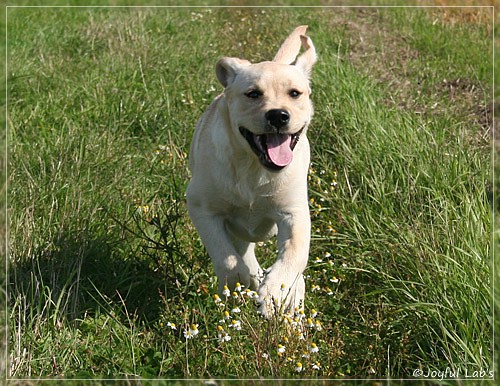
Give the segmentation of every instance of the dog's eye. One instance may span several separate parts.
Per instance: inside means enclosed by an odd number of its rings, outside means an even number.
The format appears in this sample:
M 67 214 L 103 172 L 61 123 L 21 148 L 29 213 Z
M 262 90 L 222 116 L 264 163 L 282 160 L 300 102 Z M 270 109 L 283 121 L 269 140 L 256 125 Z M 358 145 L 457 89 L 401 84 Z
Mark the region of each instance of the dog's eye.
M 249 98 L 254 99 L 256 99 L 263 95 L 261 91 L 257 90 L 251 90 L 244 94 Z
M 303 94 L 299 91 L 295 89 L 293 89 L 289 91 L 289 96 L 292 98 L 297 98 L 301 95 Z

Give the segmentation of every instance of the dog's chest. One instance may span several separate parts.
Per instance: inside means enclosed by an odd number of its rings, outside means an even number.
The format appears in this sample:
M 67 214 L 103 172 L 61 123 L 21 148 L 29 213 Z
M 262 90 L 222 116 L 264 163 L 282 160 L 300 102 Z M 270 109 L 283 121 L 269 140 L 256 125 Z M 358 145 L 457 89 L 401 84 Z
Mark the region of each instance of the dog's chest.
M 235 209 L 232 214 L 227 216 L 226 224 L 232 233 L 245 240 L 254 242 L 266 240 L 275 235 L 277 230 L 276 223 L 276 212 L 272 207 L 258 206 L 243 208 L 245 207 L 240 207 Z
M 225 198 L 230 200 L 230 205 L 225 208 L 227 224 L 231 231 L 239 237 L 248 241 L 260 241 L 268 239 L 276 233 L 275 225 L 277 221 L 280 204 L 280 190 L 275 181 L 264 178 L 257 179 L 243 179 L 239 181 L 235 181 L 226 191 Z M 233 194 L 226 194 L 230 192 Z
M 224 192 L 221 192 L 224 197 L 232 197 L 233 205 L 250 210 L 257 210 L 262 207 L 267 208 L 275 202 L 280 200 L 281 195 L 286 191 L 286 182 L 288 179 L 288 170 L 280 173 L 275 173 L 264 170 L 262 166 L 257 161 L 252 158 L 241 158 L 238 163 L 238 168 L 235 170 L 228 170 L 224 177 L 223 185 L 225 185 Z
M 276 189 L 272 183 L 263 183 L 260 181 L 237 180 L 232 186 L 234 193 L 235 200 L 234 204 L 241 207 L 250 209 L 269 205 L 268 203 L 273 200 L 276 194 Z

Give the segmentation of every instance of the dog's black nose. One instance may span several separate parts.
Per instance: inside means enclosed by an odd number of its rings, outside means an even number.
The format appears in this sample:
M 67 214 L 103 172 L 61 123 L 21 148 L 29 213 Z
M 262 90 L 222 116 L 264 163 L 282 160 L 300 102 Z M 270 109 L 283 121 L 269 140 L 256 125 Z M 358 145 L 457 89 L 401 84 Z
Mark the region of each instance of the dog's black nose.
M 288 111 L 281 109 L 273 109 L 266 112 L 265 117 L 268 123 L 272 126 L 279 130 L 281 128 L 288 124 L 290 120 L 290 115 Z

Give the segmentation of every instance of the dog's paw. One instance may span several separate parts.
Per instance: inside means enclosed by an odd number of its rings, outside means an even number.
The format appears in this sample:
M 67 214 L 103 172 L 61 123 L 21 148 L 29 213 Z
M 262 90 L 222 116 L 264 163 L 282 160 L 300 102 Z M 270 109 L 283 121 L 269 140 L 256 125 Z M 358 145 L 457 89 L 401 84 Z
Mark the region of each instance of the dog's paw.
M 257 301 L 258 305 L 258 313 L 266 318 L 270 318 L 283 312 L 286 300 L 285 291 L 271 291 L 267 285 L 265 286 L 261 286 L 258 292 L 259 296 Z M 285 288 L 284 284 L 282 288 Z
M 292 312 L 296 309 L 302 308 L 305 294 L 305 282 L 302 274 L 296 275 L 293 280 L 288 283 L 273 279 L 271 271 L 266 277 L 260 287 L 258 293 L 258 313 L 267 318 L 287 312 Z

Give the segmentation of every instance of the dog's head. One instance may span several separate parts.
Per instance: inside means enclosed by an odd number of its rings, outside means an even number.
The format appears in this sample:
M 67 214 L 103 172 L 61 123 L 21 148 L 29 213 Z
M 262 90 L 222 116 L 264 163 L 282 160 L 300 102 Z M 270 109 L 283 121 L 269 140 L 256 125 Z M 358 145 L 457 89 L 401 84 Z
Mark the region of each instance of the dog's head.
M 308 26 L 300 26 L 294 30 L 282 45 L 273 60 L 254 64 L 242 59 L 225 57 L 216 64 L 216 73 L 219 80 L 224 87 L 233 131 L 242 139 L 241 143 L 253 151 L 265 167 L 271 170 L 280 170 L 292 162 L 294 149 L 302 133 L 304 135 L 312 116 L 313 110 L 309 96 L 311 92 L 309 84 L 309 76 L 316 59 L 316 54 L 312 41 L 304 34 Z M 298 57 L 301 46 L 306 50 Z

